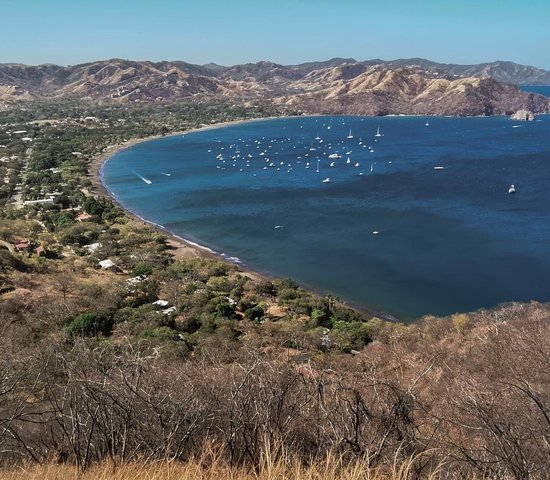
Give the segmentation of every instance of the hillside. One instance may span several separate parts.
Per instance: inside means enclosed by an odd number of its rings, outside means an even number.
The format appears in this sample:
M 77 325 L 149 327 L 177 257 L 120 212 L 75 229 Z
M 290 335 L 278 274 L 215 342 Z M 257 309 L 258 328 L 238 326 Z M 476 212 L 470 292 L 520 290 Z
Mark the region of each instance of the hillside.
M 98 168 L 98 158 L 135 139 L 182 131 L 219 122 L 282 115 L 285 109 L 252 108 L 226 103 L 101 102 L 65 100 L 27 103 L 27 108 L 0 112 L 1 177 L 0 200 L 0 351 L 0 478 L 114 478 L 115 471 L 129 478 L 166 478 L 164 467 L 186 479 L 191 468 L 199 478 L 347 478 L 545 479 L 550 465 L 549 305 L 516 303 L 442 318 L 427 316 L 410 325 L 383 320 L 380 314 L 352 310 L 333 296 L 309 293 L 291 280 L 263 278 L 192 249 L 137 221 L 101 195 L 90 173 Z M 368 92 L 383 99 L 390 92 L 402 92 L 394 102 L 419 104 L 463 90 L 477 102 L 486 95 L 496 102 L 512 88 L 490 79 L 428 79 L 414 70 L 346 65 L 313 70 L 290 85 L 301 92 L 295 102 L 314 102 L 315 95 L 323 95 L 338 108 L 342 97 L 357 97 L 358 109 Z M 185 65 L 134 65 L 119 62 L 75 67 L 71 74 L 49 65 L 40 74 L 12 65 L 10 72 L 26 78 L 25 87 L 38 96 L 41 88 L 76 88 L 80 74 L 95 85 L 94 94 L 140 75 L 184 72 Z M 260 82 L 262 68 L 285 74 L 279 65 L 268 64 L 233 72 L 234 79 L 211 81 L 240 83 L 243 70 Z M 189 68 L 188 78 L 211 78 Z
M 384 63 L 389 65 L 404 66 L 418 66 L 425 69 L 433 69 L 451 75 L 463 77 L 489 77 L 501 82 L 511 83 L 517 85 L 550 85 L 550 71 L 541 69 L 531 66 L 523 65 L 507 61 L 498 61 L 473 65 L 443 64 L 420 58 L 413 58 L 411 59 L 402 59 L 389 61 Z
M 385 62 L 378 60 L 356 62 L 352 59 L 336 58 L 328 61 L 286 66 L 266 61 L 229 67 L 214 65 L 199 66 L 179 61 L 163 62 L 133 61 L 114 59 L 66 67 L 51 65 L 29 66 L 14 64 L 0 65 L 0 109 L 31 100 L 71 98 L 120 103 L 197 102 L 227 100 L 243 104 L 283 105 L 308 113 L 380 115 L 391 114 L 468 115 L 510 114 L 523 108 L 542 114 L 549 111 L 549 100 L 545 97 L 525 93 L 502 81 L 513 83 L 544 83 L 550 73 L 507 62 L 470 66 L 445 65 L 418 59 Z

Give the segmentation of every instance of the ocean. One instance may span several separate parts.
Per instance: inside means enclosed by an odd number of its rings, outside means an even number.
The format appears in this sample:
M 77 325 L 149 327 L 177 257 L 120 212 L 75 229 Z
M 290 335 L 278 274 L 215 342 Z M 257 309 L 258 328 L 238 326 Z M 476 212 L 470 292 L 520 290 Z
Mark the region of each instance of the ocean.
M 532 86 L 525 85 L 527 86 L 521 86 L 520 88 L 525 91 L 528 92 L 535 93 L 546 96 L 546 97 L 550 97 L 550 86 L 542 86 L 538 85 Z
M 106 187 L 125 208 L 183 238 L 196 242 L 252 269 L 280 277 L 290 277 L 320 293 L 336 295 L 351 304 L 382 311 L 408 322 L 426 314 L 444 315 L 490 307 L 506 301 L 550 301 L 550 116 L 541 116 L 532 123 L 515 122 L 505 117 L 461 118 L 421 117 L 333 117 L 298 117 L 255 121 L 144 142 L 115 154 L 104 165 L 100 174 Z M 517 193 L 508 194 L 512 183 Z

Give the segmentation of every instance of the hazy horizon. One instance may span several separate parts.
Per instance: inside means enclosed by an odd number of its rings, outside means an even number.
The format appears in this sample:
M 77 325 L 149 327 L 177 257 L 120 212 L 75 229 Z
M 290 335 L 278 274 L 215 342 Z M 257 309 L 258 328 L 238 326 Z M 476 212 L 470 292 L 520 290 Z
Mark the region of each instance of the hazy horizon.
M 316 1 L 304 0 L 297 2 L 282 0 L 276 3 L 239 0 L 229 3 L 216 0 L 204 0 L 200 2 L 169 0 L 132 2 L 99 0 L 90 4 L 66 0 L 31 1 L 9 4 L 10 21 L 5 21 L 0 32 L 0 63 L 73 65 L 114 58 L 156 61 L 180 60 L 195 64 L 236 65 L 264 60 L 286 65 L 340 57 L 360 60 L 375 59 L 425 58 L 436 62 L 468 65 L 503 60 L 550 70 L 550 58 L 547 53 L 550 36 L 546 23 L 550 15 L 550 4 L 542 0 L 528 0 L 522 3 L 503 0 L 441 2 L 434 0 L 413 3 L 402 0 L 383 2 L 371 0 Z

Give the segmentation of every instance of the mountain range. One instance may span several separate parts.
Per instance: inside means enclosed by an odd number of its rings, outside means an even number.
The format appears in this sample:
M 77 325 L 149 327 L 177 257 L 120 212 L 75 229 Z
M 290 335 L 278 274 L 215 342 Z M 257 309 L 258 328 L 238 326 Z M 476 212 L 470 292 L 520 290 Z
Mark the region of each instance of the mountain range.
M 282 65 L 265 61 L 226 67 L 214 64 L 196 65 L 180 61 L 149 62 L 114 59 L 64 67 L 50 64 L 31 66 L 16 64 L 0 64 L 0 108 L 8 108 L 20 102 L 71 97 L 99 101 L 134 102 L 155 102 L 227 100 L 249 104 L 270 104 L 285 110 L 300 113 L 354 114 L 369 115 L 401 114 L 474 115 L 510 114 L 523 108 L 538 113 L 547 113 L 550 109 L 549 98 L 521 91 L 516 85 L 550 85 L 550 72 L 510 62 L 497 62 L 475 65 L 442 64 L 419 58 L 388 61 L 379 60 L 357 61 L 350 58 L 335 58 L 327 61 L 302 63 L 298 65 Z

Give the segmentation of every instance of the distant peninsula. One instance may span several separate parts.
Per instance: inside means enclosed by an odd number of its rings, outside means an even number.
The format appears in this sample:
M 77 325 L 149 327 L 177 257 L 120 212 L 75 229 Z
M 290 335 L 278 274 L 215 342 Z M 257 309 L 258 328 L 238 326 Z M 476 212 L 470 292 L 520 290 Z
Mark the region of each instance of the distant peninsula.
M 389 61 L 378 60 L 358 61 L 351 59 L 336 58 L 323 62 L 313 62 L 287 66 L 265 61 L 228 67 L 212 64 L 196 65 L 180 61 L 149 62 L 114 59 L 65 67 L 48 64 L 36 66 L 13 64 L 0 64 L 0 109 L 11 108 L 21 103 L 36 100 L 43 101 L 69 98 L 118 103 L 150 103 L 230 101 L 243 106 L 269 106 L 293 114 L 345 114 L 379 116 L 384 115 L 445 115 L 460 116 L 511 115 L 520 110 L 527 110 L 536 114 L 550 112 L 550 99 L 541 95 L 523 92 L 517 85 L 532 84 L 550 84 L 550 72 L 509 62 L 498 62 L 466 66 L 437 63 L 418 58 Z

